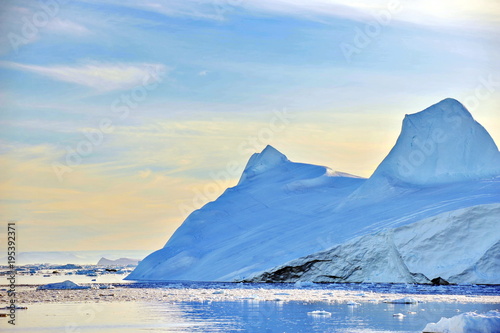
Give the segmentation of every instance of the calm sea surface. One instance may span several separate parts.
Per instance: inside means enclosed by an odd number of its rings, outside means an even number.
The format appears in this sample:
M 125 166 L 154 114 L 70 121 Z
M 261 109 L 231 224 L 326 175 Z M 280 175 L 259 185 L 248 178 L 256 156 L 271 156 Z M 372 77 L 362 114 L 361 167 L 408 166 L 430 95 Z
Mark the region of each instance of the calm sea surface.
M 232 302 L 158 302 L 150 303 L 138 302 L 88 303 L 37 303 L 30 305 L 27 310 L 18 310 L 16 318 L 16 326 L 9 325 L 6 318 L 0 318 L 0 332 L 80 332 L 84 333 L 153 332 L 256 332 L 260 333 L 295 332 L 421 332 L 427 323 L 437 321 L 442 317 L 451 317 L 460 313 L 470 311 L 485 312 L 495 309 L 500 309 L 500 304 L 460 303 L 452 302 L 450 296 L 450 302 L 431 302 L 415 304 L 393 304 L 365 302 L 360 305 L 354 306 L 338 303 L 314 302 L 297 302 L 261 301 L 254 299 L 248 299 Z M 330 290 L 339 289 L 366 290 L 385 292 L 401 292 L 406 290 L 410 293 L 460 294 L 481 295 L 499 295 L 498 287 L 467 286 L 463 287 L 452 286 L 432 288 L 428 286 L 382 285 L 359 285 L 327 285 L 319 287 Z M 264 287 L 259 285 L 175 283 L 171 284 L 128 284 L 130 288 L 156 287 L 161 288 L 236 288 L 251 289 Z M 325 316 L 310 314 L 314 311 L 326 311 L 331 315 Z M 283 290 L 296 288 L 292 285 L 282 285 Z M 397 313 L 402 313 L 405 317 L 393 317 Z M 263 285 L 270 288 L 277 285 Z

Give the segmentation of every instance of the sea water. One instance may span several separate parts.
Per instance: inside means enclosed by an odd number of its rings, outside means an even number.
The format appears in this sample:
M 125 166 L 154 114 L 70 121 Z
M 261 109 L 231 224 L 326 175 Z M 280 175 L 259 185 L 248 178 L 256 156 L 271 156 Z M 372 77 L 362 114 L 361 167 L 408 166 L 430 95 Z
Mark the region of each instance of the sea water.
M 295 289 L 352 290 L 354 295 L 363 290 L 378 292 L 391 292 L 420 294 L 450 294 L 450 302 L 431 302 L 412 304 L 392 304 L 366 301 L 359 304 L 349 305 L 345 303 L 304 301 L 265 301 L 249 298 L 236 301 L 216 301 L 204 300 L 193 302 L 180 302 L 167 299 L 163 301 L 151 302 L 136 301 L 126 302 L 72 303 L 38 303 L 30 304 L 27 310 L 18 310 L 16 316 L 16 326 L 9 325 L 6 318 L 0 318 L 0 332 L 80 332 L 84 333 L 153 332 L 254 332 L 258 333 L 327 332 L 410 332 L 414 333 L 421 332 L 428 322 L 437 322 L 442 317 L 451 317 L 464 312 L 474 311 L 481 313 L 500 308 L 500 304 L 460 303 L 453 301 L 453 294 L 482 295 L 498 295 L 499 287 L 477 286 L 448 286 L 438 287 L 411 285 L 369 284 L 306 286 L 299 287 L 292 285 L 268 285 L 196 283 L 167 283 L 165 284 L 128 284 L 127 288 L 199 289 L 210 288 L 244 289 L 251 293 L 254 288 L 282 288 L 284 293 L 291 293 Z
M 468 311 L 486 312 L 490 310 L 500 308 L 499 304 L 457 303 L 431 303 L 409 304 L 364 303 L 354 306 L 321 302 L 284 302 L 244 300 L 236 302 L 208 302 L 154 303 L 132 302 L 95 303 L 51 303 L 30 305 L 28 310 L 18 310 L 15 328 L 7 324 L 7 320 L 2 320 L 0 326 L 1 332 L 85 332 L 92 333 L 102 332 L 107 333 L 130 332 L 254 332 L 258 333 L 297 332 L 419 332 L 430 322 L 436 322 L 442 317 L 449 317 Z M 401 313 L 405 317 L 393 317 L 397 313 Z M 324 311 L 319 315 L 315 315 L 313 311 Z

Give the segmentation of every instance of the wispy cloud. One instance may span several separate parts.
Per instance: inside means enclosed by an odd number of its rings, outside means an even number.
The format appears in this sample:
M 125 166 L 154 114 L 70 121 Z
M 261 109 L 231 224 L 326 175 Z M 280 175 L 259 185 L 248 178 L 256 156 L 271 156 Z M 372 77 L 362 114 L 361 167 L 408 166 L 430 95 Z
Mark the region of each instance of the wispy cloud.
M 54 18 L 47 27 L 48 30 L 55 33 L 77 36 L 87 35 L 91 33 L 89 29 L 83 25 L 66 19 Z
M 399 5 L 408 9 L 414 13 L 420 13 L 443 18 L 460 17 L 468 17 L 480 15 L 486 18 L 497 21 L 498 19 L 494 13 L 500 9 L 500 4 L 494 0 L 480 0 L 472 2 L 463 0 L 443 0 L 438 2 L 431 0 L 414 1 L 406 0 L 357 0 L 348 2 L 341 0 L 311 0 L 307 1 L 295 0 L 247 0 L 241 3 L 245 6 L 258 8 L 275 12 L 291 12 L 298 13 L 299 11 L 303 13 L 312 12 L 325 15 L 339 16 L 340 15 L 353 15 L 355 8 L 359 11 L 368 11 L 380 10 Z M 350 11 L 338 12 L 337 10 L 342 7 L 353 9 Z
M 396 6 L 404 8 L 405 12 L 394 18 L 395 20 L 428 25 L 445 25 L 455 22 L 475 22 L 479 24 L 499 24 L 500 2 L 493 0 L 468 1 L 464 0 L 444 0 L 440 1 L 428 0 L 417 1 L 409 0 L 356 0 L 348 2 L 344 0 L 244 0 L 235 1 L 201 0 L 151 0 L 138 2 L 130 0 L 119 1 L 115 0 L 106 0 L 105 2 L 115 5 L 128 7 L 157 13 L 168 16 L 190 16 L 200 18 L 222 20 L 227 14 L 239 9 L 243 9 L 252 11 L 299 17 L 305 19 L 316 19 L 320 17 L 340 17 L 357 20 L 363 20 L 380 11 Z M 96 0 L 86 0 L 92 2 Z
M 140 63 L 141 64 L 119 63 L 93 63 L 81 65 L 73 65 L 43 66 L 22 64 L 13 62 L 0 61 L 0 67 L 25 71 L 48 77 L 54 80 L 72 83 L 92 88 L 96 90 L 105 92 L 109 91 L 129 89 L 141 84 L 150 77 L 154 73 L 166 72 L 168 70 L 166 66 L 162 64 Z
M 145 11 L 158 13 L 167 16 L 190 17 L 194 17 L 202 19 L 217 20 L 223 20 L 223 15 L 222 14 L 230 8 L 236 8 L 237 5 L 243 3 L 244 0 L 229 1 L 227 0 L 219 1 L 221 0 L 147 0 L 143 1 L 127 0 L 107 0 L 103 1 L 91 0 L 83 0 L 86 2 L 100 4 L 105 3 L 117 6 L 121 6 L 135 9 Z
M 80 38 L 91 33 L 89 27 L 92 22 L 88 13 L 81 12 L 69 14 L 68 6 L 62 2 L 58 1 L 31 1 L 20 0 L 3 3 L 0 12 L 0 30 L 3 32 L 0 35 L 0 55 L 7 54 L 13 50 L 18 51 L 20 47 L 37 42 L 42 38 L 46 38 L 51 35 L 60 35 Z

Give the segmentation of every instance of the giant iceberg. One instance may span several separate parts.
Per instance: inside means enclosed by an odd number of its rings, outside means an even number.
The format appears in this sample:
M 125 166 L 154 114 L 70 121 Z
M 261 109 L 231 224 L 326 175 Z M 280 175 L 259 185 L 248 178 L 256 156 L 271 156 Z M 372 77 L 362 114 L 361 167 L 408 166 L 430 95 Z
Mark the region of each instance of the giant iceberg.
M 266 281 L 323 280 L 327 282 L 357 281 L 392 282 L 426 282 L 439 276 L 460 283 L 500 283 L 498 260 L 500 211 L 500 152 L 489 134 L 457 100 L 446 99 L 422 111 L 405 117 L 400 135 L 394 147 L 368 180 L 325 167 L 293 162 L 270 145 L 251 157 L 238 184 L 228 189 L 216 200 L 189 215 L 163 248 L 147 256 L 127 278 L 131 280 L 154 281 L 179 280 L 206 281 Z M 334 254 L 357 260 L 364 274 L 358 270 L 348 275 L 352 262 L 331 260 Z M 297 276 L 274 274 L 281 269 L 290 270 L 294 267 Z M 424 271 L 419 268 L 432 255 L 439 259 L 427 262 L 430 266 Z M 331 278 L 319 278 L 323 270 Z M 322 262 L 307 264 L 312 257 Z

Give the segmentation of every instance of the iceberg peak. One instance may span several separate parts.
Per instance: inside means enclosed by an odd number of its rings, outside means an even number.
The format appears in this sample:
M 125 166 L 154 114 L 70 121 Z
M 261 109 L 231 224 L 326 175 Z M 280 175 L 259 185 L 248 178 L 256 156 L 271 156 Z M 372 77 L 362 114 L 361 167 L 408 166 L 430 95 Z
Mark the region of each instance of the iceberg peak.
M 250 158 L 244 170 L 240 180 L 238 184 L 241 184 L 245 180 L 253 177 L 275 167 L 284 163 L 290 162 L 287 157 L 271 145 L 267 145 L 262 151 L 261 153 L 254 153 Z
M 373 202 L 390 196 L 399 195 L 409 188 L 434 186 L 468 181 L 492 179 L 500 176 L 500 153 L 494 141 L 485 128 L 475 121 L 467 109 L 455 99 L 447 98 L 417 113 L 406 115 L 403 121 L 401 132 L 394 146 L 369 179 L 349 196 L 337 209 L 341 209 L 348 205 L 358 205 L 364 202 Z
M 278 158 L 282 158 L 287 159 L 286 156 L 279 151 L 277 149 L 270 145 L 267 145 L 262 151 L 259 155 L 264 156 L 267 158 L 274 158 L 274 157 Z
M 451 98 L 447 98 L 417 113 L 406 115 L 403 121 L 402 129 L 395 145 L 388 155 L 373 174 L 372 178 L 381 176 L 406 183 L 420 185 L 428 185 L 494 177 L 500 175 L 500 153 L 495 143 L 489 134 L 480 124 L 475 121 L 469 111 L 458 101 Z
M 453 123 L 455 125 L 462 120 L 474 120 L 469 111 L 458 101 L 452 98 L 447 98 L 429 107 L 422 111 L 412 114 L 406 114 L 403 122 L 402 133 L 411 129 L 412 128 L 416 130 L 424 130 L 430 126 L 439 126 L 449 128 L 448 124 Z

